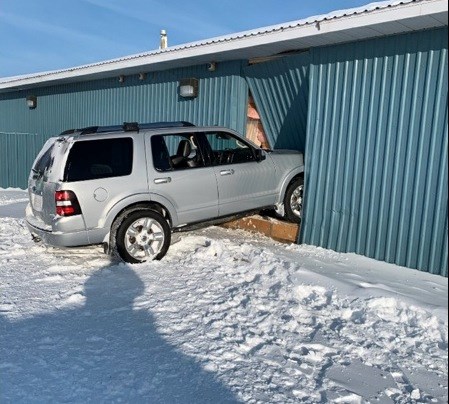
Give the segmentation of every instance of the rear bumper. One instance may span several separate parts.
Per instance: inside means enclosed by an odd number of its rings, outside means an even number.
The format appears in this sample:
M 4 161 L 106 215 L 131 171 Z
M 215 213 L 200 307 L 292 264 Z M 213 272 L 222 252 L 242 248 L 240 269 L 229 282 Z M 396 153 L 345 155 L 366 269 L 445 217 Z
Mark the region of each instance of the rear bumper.
M 61 247 L 70 247 L 86 245 L 90 245 L 87 231 L 84 230 L 71 232 L 65 231 L 54 231 L 51 226 L 47 226 L 33 215 L 29 206 L 26 208 L 26 223 L 31 234 L 37 237 L 49 245 Z
M 61 247 L 70 247 L 81 246 L 90 244 L 88 239 L 87 232 L 85 231 L 70 233 L 66 233 L 54 232 L 42 229 L 35 226 L 27 221 L 27 226 L 29 230 L 33 235 L 37 237 L 43 241 L 47 244 L 54 246 Z

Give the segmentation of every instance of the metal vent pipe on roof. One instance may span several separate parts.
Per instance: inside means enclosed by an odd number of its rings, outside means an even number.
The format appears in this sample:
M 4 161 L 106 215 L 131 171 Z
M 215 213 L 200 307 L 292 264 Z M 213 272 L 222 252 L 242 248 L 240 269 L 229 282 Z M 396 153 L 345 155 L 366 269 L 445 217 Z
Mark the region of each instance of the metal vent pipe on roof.
M 161 30 L 160 35 L 160 45 L 159 49 L 164 49 L 168 47 L 168 39 L 166 30 Z

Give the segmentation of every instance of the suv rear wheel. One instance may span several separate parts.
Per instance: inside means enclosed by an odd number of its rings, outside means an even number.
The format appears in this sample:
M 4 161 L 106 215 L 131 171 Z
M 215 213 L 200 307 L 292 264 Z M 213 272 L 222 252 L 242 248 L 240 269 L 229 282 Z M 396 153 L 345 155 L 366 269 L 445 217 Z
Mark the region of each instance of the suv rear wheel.
M 292 182 L 288 187 L 284 199 L 284 206 L 285 216 L 288 221 L 295 223 L 299 223 L 301 222 L 303 202 L 303 196 L 304 180 L 302 176 L 295 178 Z
M 157 212 L 150 210 L 141 210 L 133 212 L 123 220 L 117 231 L 116 243 L 118 253 L 123 260 L 130 263 L 139 263 L 152 260 L 160 260 L 166 253 L 169 247 L 171 238 L 171 233 L 170 228 L 165 218 Z

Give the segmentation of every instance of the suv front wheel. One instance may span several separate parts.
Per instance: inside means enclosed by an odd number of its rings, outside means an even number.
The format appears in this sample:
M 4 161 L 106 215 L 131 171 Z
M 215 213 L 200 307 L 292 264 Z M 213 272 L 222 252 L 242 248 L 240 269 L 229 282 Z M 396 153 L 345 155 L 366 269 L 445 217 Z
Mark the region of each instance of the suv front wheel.
M 118 229 L 116 238 L 117 252 L 124 261 L 131 263 L 140 263 L 152 260 L 159 260 L 164 257 L 169 247 L 171 238 L 171 233 L 170 228 L 165 218 L 157 212 L 150 210 L 141 210 L 133 212 L 123 220 Z
M 299 223 L 301 222 L 303 202 L 303 196 L 304 180 L 302 176 L 300 176 L 293 180 L 291 184 L 289 185 L 285 194 L 284 201 L 284 206 L 285 216 L 288 221 L 295 223 Z

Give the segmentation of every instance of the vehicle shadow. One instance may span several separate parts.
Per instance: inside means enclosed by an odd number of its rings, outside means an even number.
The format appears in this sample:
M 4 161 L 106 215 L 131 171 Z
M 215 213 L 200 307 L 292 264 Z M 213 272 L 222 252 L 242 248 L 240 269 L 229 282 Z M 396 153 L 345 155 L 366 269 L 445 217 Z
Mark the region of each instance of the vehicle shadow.
M 205 371 L 194 359 L 186 356 L 161 336 L 156 327 L 155 320 L 147 310 L 133 308 L 134 299 L 144 293 L 144 283 L 130 267 L 124 264 L 100 269 L 84 283 L 84 291 L 75 293 L 68 297 L 68 301 L 82 308 L 61 310 L 23 320 L 13 321 L 0 314 L 0 402 L 130 402 L 175 403 L 222 403 L 239 402 L 232 392 L 217 380 L 213 373 Z

